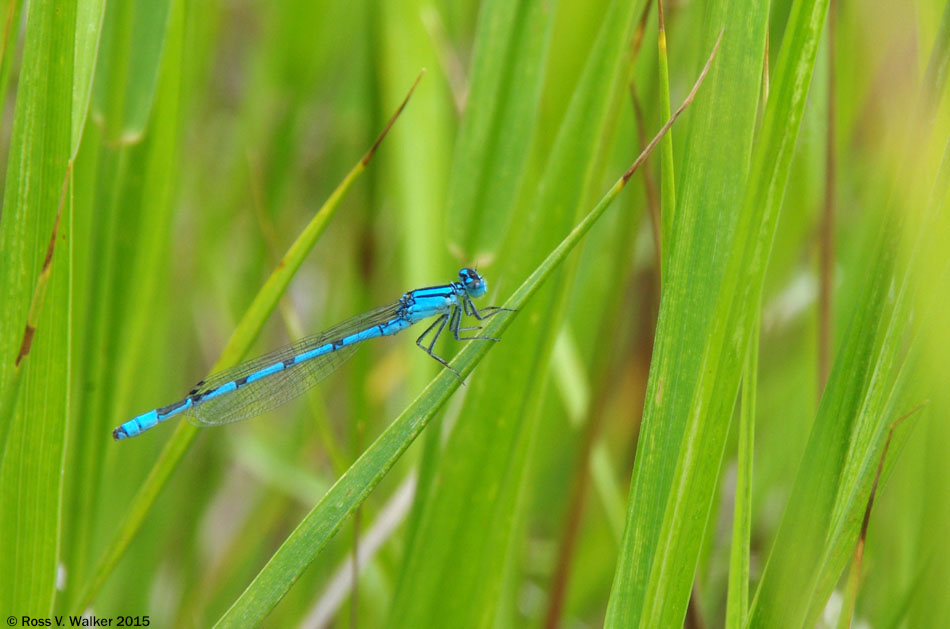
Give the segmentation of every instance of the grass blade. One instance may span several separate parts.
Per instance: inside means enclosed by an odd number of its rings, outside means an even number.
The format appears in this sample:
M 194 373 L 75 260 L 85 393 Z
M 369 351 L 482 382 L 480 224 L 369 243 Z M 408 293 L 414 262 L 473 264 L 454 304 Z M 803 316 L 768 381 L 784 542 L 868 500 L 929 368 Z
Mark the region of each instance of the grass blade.
M 236 364 L 250 348 L 264 323 L 277 304 L 304 259 L 326 228 L 352 184 L 366 168 L 381 142 L 405 106 L 420 78 L 421 73 L 404 100 L 374 144 L 349 172 L 321 207 L 287 252 L 264 284 L 233 333 L 210 372 L 214 372 Z M 78 599 L 77 610 L 85 609 L 95 597 L 138 531 L 161 490 L 195 438 L 198 429 L 186 422 L 180 422 L 142 485 L 119 528 L 114 539 L 100 560 Z
M 511 208 L 514 204 L 530 149 L 542 85 L 542 81 L 556 5 L 536 1 L 514 3 L 503 0 L 494 0 L 481 5 L 471 75 L 470 100 L 459 133 L 450 183 L 448 217 L 449 246 L 463 259 L 488 262 L 494 255 L 506 230 Z
M 460 381 L 450 371 L 442 370 L 430 383 L 357 460 L 303 520 L 272 557 L 241 596 L 217 623 L 218 627 L 246 626 L 259 623 L 276 606 L 348 517 L 365 499 L 460 385 Z M 503 306 L 517 310 L 523 308 L 597 221 L 623 189 L 630 178 L 683 111 L 690 104 L 705 76 L 708 64 L 687 98 L 632 165 L 604 196 L 513 293 Z M 461 350 L 451 364 L 465 379 L 493 345 L 470 343 Z M 500 337 L 515 319 L 517 312 L 504 312 L 492 318 L 484 331 L 485 335 Z
M 53 609 L 61 528 L 61 503 L 67 420 L 70 406 L 70 346 L 71 320 L 68 315 L 71 301 L 73 219 L 69 183 L 74 94 L 87 90 L 87 84 L 77 84 L 75 61 L 77 3 L 73 2 L 41 2 L 31 2 L 27 18 L 26 41 L 18 91 L 0 226 L 0 322 L 0 398 L 6 408 L 1 418 L 4 454 L 0 468 L 0 565 L 6 586 L 0 589 L 0 607 L 17 613 L 46 617 Z M 80 68 L 78 80 L 88 80 Z
M 761 220 L 760 208 L 747 209 L 754 204 L 748 200 L 742 205 L 751 153 L 767 18 L 766 2 L 740 6 L 728 3 L 712 4 L 705 23 L 705 43 L 721 34 L 723 53 L 711 72 L 711 89 L 700 97 L 687 130 L 688 147 L 680 170 L 681 182 L 673 224 L 672 249 L 664 255 L 669 262 L 664 285 L 627 514 L 627 522 L 607 612 L 607 626 L 669 625 L 683 622 L 701 540 L 731 414 L 713 406 L 702 405 L 693 395 L 713 393 L 711 382 L 702 383 L 703 376 L 717 367 L 703 364 L 703 356 L 715 356 L 727 332 L 745 329 L 735 320 L 726 322 L 733 297 L 747 307 L 736 286 L 724 286 L 729 273 L 746 273 L 739 260 L 728 263 L 728 256 L 743 254 L 748 242 L 760 242 L 750 223 L 739 232 L 740 221 Z M 709 445 L 692 444 L 689 430 L 699 419 L 692 414 L 699 408 L 709 414 Z M 741 369 L 735 367 L 729 375 L 730 383 L 719 394 L 733 402 Z M 677 493 L 675 484 L 692 482 L 696 495 L 687 496 Z M 679 455 L 703 451 L 704 460 L 677 461 Z M 743 289 L 757 277 L 741 279 Z M 755 269 L 760 278 L 765 265 Z M 739 347 L 739 362 L 746 351 Z
M 609 626 L 674 625 L 683 622 L 692 586 L 703 532 L 708 518 L 745 354 L 750 340 L 784 192 L 827 3 L 805 1 L 793 5 L 756 147 L 740 213 L 736 217 L 734 236 L 726 245 L 726 262 L 718 292 L 707 304 L 708 327 L 692 322 L 681 326 L 702 332 L 700 355 L 668 355 L 669 317 L 684 317 L 682 300 L 664 295 L 644 416 L 644 433 L 639 445 L 629 507 L 628 527 L 608 614 Z M 674 243 L 670 277 L 674 282 L 684 269 L 678 265 L 688 261 L 694 265 L 709 263 L 682 250 L 683 242 Z M 763 45 L 765 11 L 753 23 L 735 13 L 726 25 L 757 24 L 744 32 Z M 679 198 L 678 222 L 693 202 L 687 189 Z M 743 65 L 750 71 L 758 68 L 762 55 L 748 54 Z M 735 132 L 753 130 L 747 118 Z M 702 306 L 694 307 L 692 316 L 704 316 Z M 675 229 L 689 229 L 689 221 L 676 224 Z M 751 89 L 747 95 L 751 103 L 758 94 Z M 746 55 L 750 45 L 738 48 Z
M 510 564 L 519 529 L 517 514 L 522 510 L 522 485 L 532 458 L 531 447 L 540 415 L 545 366 L 561 319 L 573 272 L 571 267 L 534 300 L 531 317 L 523 317 L 505 344 L 495 351 L 483 370 L 489 375 L 469 392 L 434 473 L 433 488 L 421 506 L 416 541 L 406 557 L 389 622 L 393 626 L 428 626 L 446 617 L 471 618 L 483 623 L 499 611 L 502 582 Z M 510 209 L 509 230 L 498 255 L 505 268 L 492 289 L 505 293 L 513 279 L 528 275 L 571 226 L 599 169 L 600 147 L 611 137 L 611 112 L 625 100 L 629 41 L 637 13 L 633 3 L 610 2 L 605 7 L 582 73 L 549 153 L 536 191 L 527 204 Z
M 751 492 L 754 450 L 755 404 L 757 381 L 759 342 L 759 330 L 755 329 L 744 367 L 741 403 L 739 416 L 737 466 L 729 575 L 726 621 L 726 628 L 739 629 L 745 627 L 748 618 L 749 602 L 750 543 L 752 519 L 752 497 Z
M 779 619 L 789 621 L 788 610 L 795 610 L 795 623 L 815 622 L 852 553 L 887 428 L 885 422 L 900 411 L 892 407 L 901 387 L 898 375 L 904 363 L 905 347 L 914 337 L 916 327 L 910 314 L 919 295 L 933 295 L 935 283 L 947 266 L 935 273 L 929 268 L 940 237 L 946 237 L 947 192 L 950 187 L 950 148 L 948 144 L 928 202 L 922 204 L 924 211 L 901 211 L 880 221 L 867 257 L 872 261 L 866 269 L 864 282 L 815 419 L 789 501 L 753 604 L 752 625 L 765 626 Z M 928 85 L 914 123 L 925 129 L 931 120 L 927 112 L 935 110 L 942 85 Z M 938 39 L 933 59 L 945 58 L 949 41 Z M 907 162 L 922 149 L 922 144 L 908 142 Z M 908 255 L 901 254 L 905 229 L 911 236 Z M 928 137 L 917 127 L 913 137 Z M 915 174 L 913 189 L 921 188 Z

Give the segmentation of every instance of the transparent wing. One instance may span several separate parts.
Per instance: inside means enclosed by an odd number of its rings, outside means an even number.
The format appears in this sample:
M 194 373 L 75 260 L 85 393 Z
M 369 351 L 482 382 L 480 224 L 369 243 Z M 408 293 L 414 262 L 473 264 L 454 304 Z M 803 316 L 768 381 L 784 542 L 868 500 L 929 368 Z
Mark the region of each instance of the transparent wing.
M 187 413 L 192 424 L 201 426 L 220 425 L 254 417 L 285 403 L 301 394 L 318 383 L 342 365 L 359 348 L 357 343 L 291 366 L 242 386 L 233 391 L 198 402 Z M 317 335 L 305 338 L 293 344 L 212 375 L 193 389 L 192 394 L 206 393 L 332 341 L 340 339 L 361 330 L 391 321 L 398 315 L 401 303 L 397 302 L 353 317 Z

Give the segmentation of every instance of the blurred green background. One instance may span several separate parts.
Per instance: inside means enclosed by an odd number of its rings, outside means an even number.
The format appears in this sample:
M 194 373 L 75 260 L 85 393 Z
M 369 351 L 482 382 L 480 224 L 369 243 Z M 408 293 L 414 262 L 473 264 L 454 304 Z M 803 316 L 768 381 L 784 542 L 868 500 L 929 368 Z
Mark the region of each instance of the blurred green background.
M 38 618 L 89 611 L 103 617 L 148 615 L 152 626 L 620 626 L 950 626 L 950 470 L 948 277 L 950 3 L 809 0 L 666 2 L 660 34 L 657 2 L 608 0 L 333 2 L 0 0 L 3 200 L 0 234 L 0 613 Z M 517 315 L 497 318 L 501 343 L 466 350 L 456 365 L 472 369 L 463 387 L 413 345 L 422 327 L 368 345 L 312 393 L 250 422 L 198 431 L 176 420 L 122 444 L 111 441 L 111 428 L 141 412 L 176 401 L 210 371 L 279 347 L 416 288 L 453 281 L 460 266 L 476 265 L 489 282 L 485 305 L 517 304 Z M 721 34 L 721 44 L 696 98 L 620 195 L 615 183 L 689 92 Z M 573 254 L 544 260 L 597 202 L 613 202 Z M 425 75 L 371 159 L 362 161 L 424 67 Z M 444 338 L 438 351 L 451 357 L 462 345 Z

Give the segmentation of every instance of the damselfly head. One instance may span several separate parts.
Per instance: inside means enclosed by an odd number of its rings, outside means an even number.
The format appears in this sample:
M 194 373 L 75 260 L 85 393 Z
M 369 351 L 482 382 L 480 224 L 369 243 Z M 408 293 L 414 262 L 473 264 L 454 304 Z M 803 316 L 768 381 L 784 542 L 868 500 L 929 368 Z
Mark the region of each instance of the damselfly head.
M 476 270 L 469 268 L 462 268 L 459 273 L 459 277 L 466 292 L 471 298 L 476 298 L 485 294 L 487 290 L 487 283 L 481 275 Z

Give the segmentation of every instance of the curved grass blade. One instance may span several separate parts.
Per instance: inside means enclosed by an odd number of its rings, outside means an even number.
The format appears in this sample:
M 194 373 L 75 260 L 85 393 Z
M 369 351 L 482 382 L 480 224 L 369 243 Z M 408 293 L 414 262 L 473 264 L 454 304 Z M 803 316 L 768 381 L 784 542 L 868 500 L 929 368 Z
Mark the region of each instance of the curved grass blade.
M 227 612 L 216 623 L 216 627 L 240 627 L 256 625 L 274 608 L 343 524 L 346 518 L 355 511 L 460 385 L 460 380 L 448 370 L 442 370 L 430 383 L 357 460 L 301 522 Z M 603 214 L 678 117 L 692 101 L 712 62 L 712 55 L 686 99 L 637 159 L 578 224 L 524 281 L 502 306 L 518 310 L 525 305 Z M 486 355 L 492 344 L 468 343 L 450 364 L 465 378 Z M 499 338 L 511 324 L 518 312 L 503 312 L 491 319 L 482 334 Z
M 381 143 L 407 103 L 422 76 L 421 72 L 398 108 L 372 146 L 347 174 L 292 245 L 262 287 L 232 334 L 210 373 L 222 370 L 237 364 L 250 348 L 270 314 L 275 308 L 294 275 L 335 214 L 342 200 L 354 182 L 366 168 Z M 193 441 L 199 429 L 185 422 L 180 421 L 132 503 L 113 540 L 100 560 L 78 599 L 75 609 L 84 610 L 93 600 L 138 531 L 159 493 Z

